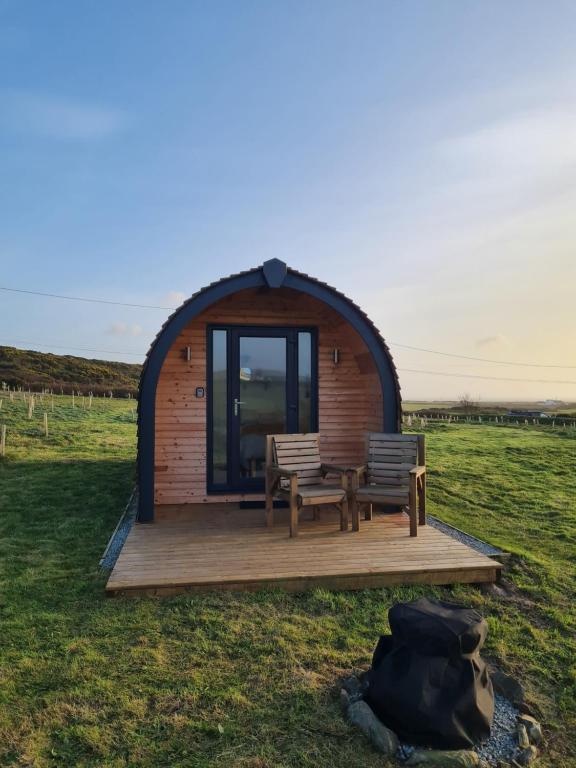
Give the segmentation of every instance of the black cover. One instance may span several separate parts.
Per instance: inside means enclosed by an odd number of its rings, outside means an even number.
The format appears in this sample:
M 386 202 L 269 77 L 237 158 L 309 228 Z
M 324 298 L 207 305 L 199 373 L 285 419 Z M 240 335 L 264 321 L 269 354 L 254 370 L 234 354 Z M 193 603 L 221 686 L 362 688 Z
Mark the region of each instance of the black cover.
M 439 748 L 452 749 L 471 747 L 489 736 L 494 712 L 494 701 L 492 685 L 486 666 L 479 653 L 487 634 L 487 623 L 477 611 L 453 603 L 422 598 L 410 603 L 397 604 L 389 610 L 389 619 L 392 635 L 382 636 L 375 650 L 365 699 L 380 719 L 407 742 Z

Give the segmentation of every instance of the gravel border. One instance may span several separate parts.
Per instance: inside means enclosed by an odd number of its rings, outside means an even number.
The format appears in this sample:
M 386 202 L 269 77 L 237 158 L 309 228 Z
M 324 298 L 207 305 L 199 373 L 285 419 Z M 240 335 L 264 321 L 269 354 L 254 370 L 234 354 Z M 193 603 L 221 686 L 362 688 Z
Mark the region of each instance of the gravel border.
M 474 748 L 479 757 L 495 767 L 501 760 L 510 761 L 515 755 L 518 749 L 517 734 L 517 719 L 520 713 L 514 705 L 500 694 L 494 693 L 494 717 L 490 737 Z
M 99 563 L 99 567 L 103 570 L 112 570 L 129 533 L 135 521 L 138 504 L 138 490 L 134 489 L 116 527 L 109 540 L 105 550 Z
M 494 546 L 460 530 L 430 515 L 427 515 L 427 523 L 446 534 L 477 551 L 490 557 L 497 558 L 501 556 L 506 556 L 506 553 Z

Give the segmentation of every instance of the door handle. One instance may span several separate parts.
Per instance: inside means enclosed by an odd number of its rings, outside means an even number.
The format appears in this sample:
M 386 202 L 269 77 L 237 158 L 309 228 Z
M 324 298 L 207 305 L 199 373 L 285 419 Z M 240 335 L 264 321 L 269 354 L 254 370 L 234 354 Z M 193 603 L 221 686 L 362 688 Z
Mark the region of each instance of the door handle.
M 240 399 L 234 398 L 233 404 L 234 406 L 234 415 L 237 416 L 239 415 L 239 406 L 246 403 L 243 401 L 238 400 Z

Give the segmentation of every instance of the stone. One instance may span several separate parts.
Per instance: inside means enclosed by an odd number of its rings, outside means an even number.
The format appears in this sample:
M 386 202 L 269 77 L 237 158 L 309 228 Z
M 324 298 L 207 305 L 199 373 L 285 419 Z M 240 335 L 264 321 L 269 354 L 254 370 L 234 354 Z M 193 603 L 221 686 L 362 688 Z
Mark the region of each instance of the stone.
M 525 749 L 530 746 L 530 742 L 527 730 L 524 724 L 519 722 L 517 725 L 517 740 L 518 744 L 521 749 Z
M 522 750 L 517 754 L 515 759 L 517 763 L 521 766 L 528 766 L 535 761 L 538 756 L 538 751 L 536 747 L 531 745 L 526 748 Z
M 500 670 L 492 668 L 490 674 L 493 685 L 495 691 L 503 696 L 513 703 L 517 708 L 524 702 L 525 694 L 523 687 L 516 679 L 504 673 Z
M 346 689 L 342 688 L 341 687 L 339 696 L 341 708 L 346 713 L 351 702 L 350 697 Z
M 363 689 L 359 679 L 353 675 L 343 679 L 342 684 L 343 689 L 348 693 L 351 702 L 357 701 L 362 698 L 363 693 Z
M 431 768 L 478 768 L 480 761 L 478 754 L 470 750 L 458 750 L 454 751 L 438 750 L 427 750 L 419 749 L 414 752 L 405 765 L 410 766 L 415 766 L 422 765 Z
M 530 743 L 537 745 L 541 744 L 543 740 L 543 734 L 541 725 L 538 720 L 532 716 L 527 714 L 520 714 L 517 721 L 525 727 Z
M 351 704 L 348 709 L 348 717 L 351 723 L 360 729 L 367 737 L 375 748 L 384 755 L 394 755 L 398 749 L 399 743 L 398 739 L 395 733 L 386 727 L 376 716 L 366 702 L 362 701 L 356 701 Z

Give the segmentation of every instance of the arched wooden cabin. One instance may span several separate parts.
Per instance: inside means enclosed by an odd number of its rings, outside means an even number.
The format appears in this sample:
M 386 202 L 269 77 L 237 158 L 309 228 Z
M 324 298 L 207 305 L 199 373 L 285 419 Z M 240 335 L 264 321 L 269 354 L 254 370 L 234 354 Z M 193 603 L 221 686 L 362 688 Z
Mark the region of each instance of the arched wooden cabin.
M 256 506 L 263 501 L 266 434 L 320 432 L 322 462 L 347 466 L 364 463 L 366 433 L 371 431 L 400 432 L 400 390 L 391 355 L 375 326 L 355 304 L 333 288 L 274 259 L 259 267 L 221 280 L 196 293 L 168 319 L 150 348 L 141 377 L 138 431 L 139 523 L 132 527 L 105 588 L 112 594 L 171 594 L 182 590 L 283 588 L 294 591 L 314 587 L 355 589 L 418 581 L 438 584 L 495 580 L 500 565 L 429 525 L 422 525 L 416 539 L 408 535 L 409 521 L 405 512 L 377 513 L 354 531 L 341 531 L 328 504 L 317 516 L 309 510 L 298 537 L 289 538 L 288 509 L 279 509 L 272 526 L 266 526 L 264 510 Z
M 228 277 L 196 293 L 171 315 L 152 344 L 141 377 L 138 433 L 139 521 L 153 521 L 155 507 L 196 503 L 257 501 L 263 498 L 265 434 L 289 432 L 320 432 L 323 461 L 362 463 L 367 431 L 399 432 L 401 407 L 399 384 L 390 352 L 372 321 L 350 300 L 327 284 L 290 268 L 275 258 L 260 267 Z

